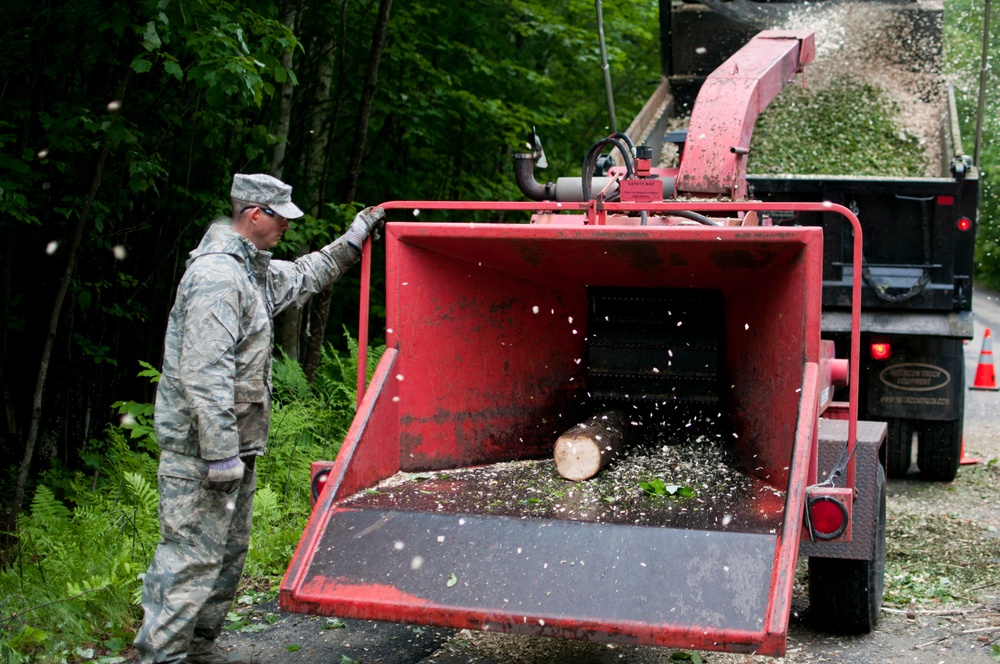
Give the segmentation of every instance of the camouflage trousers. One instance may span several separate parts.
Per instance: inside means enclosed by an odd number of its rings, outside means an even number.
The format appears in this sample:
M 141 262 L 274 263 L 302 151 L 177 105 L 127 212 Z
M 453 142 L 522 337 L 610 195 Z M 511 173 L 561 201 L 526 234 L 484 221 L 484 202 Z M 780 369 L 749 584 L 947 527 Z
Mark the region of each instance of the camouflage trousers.
M 201 479 L 163 475 L 163 464 L 159 478 L 161 539 L 144 579 L 142 601 L 144 619 L 134 642 L 142 663 L 179 662 L 190 652 L 206 650 L 219 635 L 236 593 L 248 550 L 256 476 L 254 458 L 249 456 L 241 486 L 231 493 L 203 489 Z

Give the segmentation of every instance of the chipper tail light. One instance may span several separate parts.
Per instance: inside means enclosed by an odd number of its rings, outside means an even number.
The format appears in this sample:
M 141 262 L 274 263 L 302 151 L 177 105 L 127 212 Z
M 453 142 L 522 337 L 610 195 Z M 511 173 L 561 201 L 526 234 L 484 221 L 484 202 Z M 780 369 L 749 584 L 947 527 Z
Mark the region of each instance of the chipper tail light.
M 853 490 L 848 488 L 839 488 L 823 486 L 816 486 L 807 488 L 807 497 L 805 518 L 806 536 L 812 541 L 820 540 L 825 541 L 838 539 L 842 541 L 850 541 L 851 509 Z
M 310 468 L 310 472 L 311 480 L 310 484 L 311 492 L 311 505 L 314 506 L 327 482 L 331 470 L 333 466 L 333 462 L 329 461 L 312 461 Z

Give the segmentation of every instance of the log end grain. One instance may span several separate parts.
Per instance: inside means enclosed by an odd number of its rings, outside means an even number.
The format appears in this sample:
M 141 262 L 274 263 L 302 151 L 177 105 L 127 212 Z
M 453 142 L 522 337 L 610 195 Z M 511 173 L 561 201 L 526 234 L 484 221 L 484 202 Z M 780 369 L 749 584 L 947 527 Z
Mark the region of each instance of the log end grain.
M 560 475 L 566 479 L 574 481 L 580 481 L 588 479 L 597 474 L 604 464 L 600 447 L 592 439 L 584 437 L 573 437 L 564 435 L 557 440 L 554 450 L 554 457 L 557 469 Z

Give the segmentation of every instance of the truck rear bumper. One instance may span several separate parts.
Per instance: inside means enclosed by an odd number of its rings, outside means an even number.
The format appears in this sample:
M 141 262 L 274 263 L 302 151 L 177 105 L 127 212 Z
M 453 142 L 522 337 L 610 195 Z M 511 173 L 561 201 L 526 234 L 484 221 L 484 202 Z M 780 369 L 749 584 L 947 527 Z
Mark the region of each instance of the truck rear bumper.
M 868 333 L 919 336 L 946 337 L 966 339 L 973 339 L 973 315 L 971 311 L 950 312 L 944 313 L 888 311 L 861 311 L 861 333 Z M 830 333 L 851 333 L 851 315 L 849 311 L 824 311 L 822 315 L 822 331 Z

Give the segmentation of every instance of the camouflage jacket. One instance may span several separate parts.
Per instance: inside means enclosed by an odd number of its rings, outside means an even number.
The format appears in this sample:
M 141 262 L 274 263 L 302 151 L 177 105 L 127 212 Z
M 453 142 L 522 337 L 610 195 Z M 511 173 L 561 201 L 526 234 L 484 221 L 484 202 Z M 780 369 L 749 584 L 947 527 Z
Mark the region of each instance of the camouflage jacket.
M 360 259 L 355 249 L 340 239 L 318 251 L 306 255 L 292 262 L 271 259 L 271 253 L 257 249 L 251 242 L 231 230 L 228 223 L 218 221 L 209 228 L 198 247 L 192 251 L 169 316 L 165 340 L 163 369 L 156 396 L 155 425 L 158 441 L 163 451 L 209 461 L 240 455 L 261 455 L 265 451 L 270 421 L 271 353 L 273 338 L 272 318 L 293 304 L 300 305 L 335 281 Z

